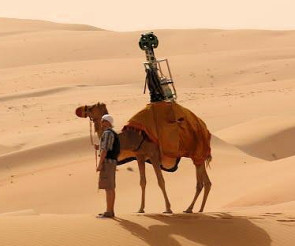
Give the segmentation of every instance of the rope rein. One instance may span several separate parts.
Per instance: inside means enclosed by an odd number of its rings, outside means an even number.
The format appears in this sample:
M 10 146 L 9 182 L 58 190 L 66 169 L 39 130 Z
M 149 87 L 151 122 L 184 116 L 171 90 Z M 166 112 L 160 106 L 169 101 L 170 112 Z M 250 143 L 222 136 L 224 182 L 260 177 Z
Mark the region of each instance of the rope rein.
M 92 146 L 95 146 L 94 141 L 93 128 L 93 122 L 90 118 L 89 124 L 90 122 L 90 141 Z M 98 152 L 96 148 L 97 147 L 93 148 L 95 149 L 95 156 L 96 170 L 98 166 L 98 159 L 97 152 Z

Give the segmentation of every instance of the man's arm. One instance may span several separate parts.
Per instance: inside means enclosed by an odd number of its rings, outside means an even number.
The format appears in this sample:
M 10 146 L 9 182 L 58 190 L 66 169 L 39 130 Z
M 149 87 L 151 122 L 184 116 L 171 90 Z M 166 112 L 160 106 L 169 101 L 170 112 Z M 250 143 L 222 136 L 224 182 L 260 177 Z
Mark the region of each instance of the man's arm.
M 103 162 L 104 162 L 107 154 L 107 151 L 106 150 L 102 150 L 100 154 L 100 158 L 98 166 L 96 171 L 99 172 L 97 171 L 101 171 Z
M 104 162 L 107 155 L 107 151 L 111 149 L 114 141 L 114 136 L 112 132 L 110 131 L 105 131 L 103 134 L 102 138 L 103 140 L 101 143 L 101 148 L 99 164 L 97 168 L 97 171 L 101 171 L 103 163 Z

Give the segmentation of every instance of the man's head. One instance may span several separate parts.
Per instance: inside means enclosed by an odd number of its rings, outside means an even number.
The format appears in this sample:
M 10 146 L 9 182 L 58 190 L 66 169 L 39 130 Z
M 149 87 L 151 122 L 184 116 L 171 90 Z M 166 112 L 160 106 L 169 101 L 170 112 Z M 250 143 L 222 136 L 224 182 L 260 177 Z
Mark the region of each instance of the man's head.
M 113 127 L 113 123 L 114 121 L 112 116 L 108 114 L 104 114 L 106 115 L 103 115 L 101 121 L 101 125 L 103 129 L 111 127 Z

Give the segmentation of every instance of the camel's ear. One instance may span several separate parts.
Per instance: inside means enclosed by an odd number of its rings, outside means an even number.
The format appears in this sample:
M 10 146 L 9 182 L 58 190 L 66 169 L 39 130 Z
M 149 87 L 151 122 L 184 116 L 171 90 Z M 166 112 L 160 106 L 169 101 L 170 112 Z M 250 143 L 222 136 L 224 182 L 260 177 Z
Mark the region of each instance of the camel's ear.
M 101 103 L 101 106 L 106 114 L 108 114 L 108 111 L 105 103 Z

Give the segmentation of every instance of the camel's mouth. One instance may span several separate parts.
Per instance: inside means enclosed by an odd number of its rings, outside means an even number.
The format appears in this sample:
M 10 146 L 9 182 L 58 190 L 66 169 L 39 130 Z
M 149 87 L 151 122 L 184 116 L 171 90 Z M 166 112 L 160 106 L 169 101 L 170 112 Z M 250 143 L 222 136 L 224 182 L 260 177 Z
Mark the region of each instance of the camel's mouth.
M 78 117 L 85 118 L 87 117 L 86 113 L 85 106 L 80 106 L 82 107 L 78 107 L 76 110 L 76 112 L 75 112 Z

